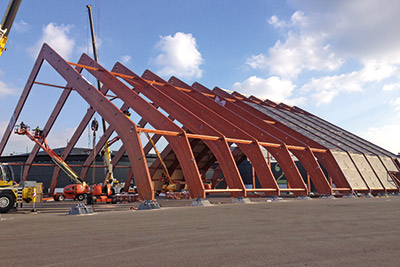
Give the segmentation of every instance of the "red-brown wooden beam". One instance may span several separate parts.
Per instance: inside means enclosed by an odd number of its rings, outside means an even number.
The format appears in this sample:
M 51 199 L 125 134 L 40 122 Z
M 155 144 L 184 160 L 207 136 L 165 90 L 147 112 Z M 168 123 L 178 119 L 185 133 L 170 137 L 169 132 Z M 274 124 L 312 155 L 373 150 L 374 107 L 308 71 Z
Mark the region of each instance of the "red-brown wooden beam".
M 157 157 L 153 163 L 149 166 L 151 176 L 154 181 L 154 174 L 156 173 L 157 169 L 161 168 L 161 162 L 159 158 Z M 173 153 L 173 149 L 168 143 L 167 145 L 160 154 L 162 159 L 163 159 L 170 154 Z M 160 134 L 154 133 L 152 137 L 151 137 L 155 145 L 161 138 L 163 136 Z M 145 148 L 146 154 L 150 151 L 153 147 L 150 141 L 146 144 Z M 172 168 L 168 167 L 169 175 L 170 173 L 171 177 L 176 167 Z M 172 121 L 176 120 L 171 116 L 168 116 L 168 119 L 169 117 Z M 183 128 L 182 128 L 182 129 L 186 130 Z M 190 139 L 189 142 L 190 144 Z
M 82 180 L 86 180 L 86 177 L 90 167 L 93 162 L 94 160 L 95 162 L 95 157 L 101 152 L 104 146 L 114 132 L 115 132 L 113 127 L 109 126 L 106 131 L 101 137 L 97 143 L 95 147 L 95 153 L 90 153 L 84 162 L 81 171 L 80 177 Z M 128 105 L 125 104 L 124 103 L 120 109 L 121 111 L 125 111 L 129 108 Z M 115 166 L 112 164 L 117 164 L 120 159 L 119 157 L 117 161 L 113 161 L 115 162 L 110 161 L 111 166 Z M 108 174 L 106 172 L 105 176 Z M 105 179 L 106 177 L 104 177 L 104 181 Z
M 188 90 L 181 90 L 187 94 L 194 99 L 203 105 L 208 107 L 214 112 L 216 113 L 211 116 L 220 116 L 219 119 L 220 122 L 224 121 L 229 121 L 232 123 L 237 118 L 231 119 L 233 118 L 222 118 L 221 116 L 227 112 L 224 108 L 222 108 L 216 111 L 213 107 L 219 108 L 219 105 L 212 101 L 208 102 L 206 96 L 198 92 L 193 88 L 183 82 L 175 77 L 171 77 L 169 81 L 170 83 L 178 88 L 184 88 Z M 256 168 L 260 174 L 260 181 L 262 186 L 266 188 L 271 188 L 275 189 L 279 188 L 271 171 L 268 167 L 266 163 L 261 162 L 261 164 L 258 164 Z M 242 153 L 248 155 L 249 153 L 242 152 L 243 146 L 241 150 L 239 144 L 234 153 L 238 154 Z M 254 137 L 249 135 L 242 135 L 247 138 L 254 139 Z M 261 150 L 260 151 L 261 157 L 265 160 L 264 156 Z M 212 184 L 214 187 L 216 180 L 215 182 L 215 178 Z M 236 130 L 236 125 L 231 128 Z M 245 129 L 241 127 L 237 128 Z M 252 157 L 250 155 L 250 160 Z M 276 146 L 279 147 L 279 145 Z
M 370 190 L 374 190 L 375 192 L 380 191 L 386 191 L 386 187 L 377 174 L 373 166 L 370 162 L 368 158 L 366 157 L 365 152 L 373 154 L 379 156 L 373 151 L 365 148 L 361 146 L 355 142 L 344 136 L 341 136 L 341 139 L 337 138 L 337 136 L 331 133 L 333 129 L 329 125 L 317 123 L 312 121 L 308 117 L 303 117 L 303 122 L 306 126 L 315 130 L 326 136 L 325 140 L 328 138 L 337 142 L 335 143 L 340 143 L 342 147 L 344 146 L 350 148 L 354 151 L 362 155 L 365 159 L 368 164 L 375 175 L 375 177 L 381 186 L 381 188 L 371 188 L 369 182 L 365 179 L 363 174 L 357 165 L 349 151 L 346 151 L 350 159 L 353 163 L 360 176 L 364 182 Z M 294 114 L 299 112 L 294 111 L 293 108 L 285 104 L 281 103 L 276 107 L 279 109 L 284 109 L 288 111 L 287 115 L 294 120 L 298 121 L 298 117 Z
M 326 152 L 318 151 L 312 151 L 317 158 L 327 170 L 330 176 L 334 182 L 337 188 L 345 188 L 347 189 L 342 191 L 350 193 L 351 191 L 351 187 L 340 168 L 329 149 L 328 149 L 311 139 L 292 129 L 280 122 L 245 103 L 243 100 L 249 102 L 257 103 L 250 99 L 244 96 L 237 92 L 234 92 L 232 95 L 235 99 L 232 100 L 241 107 L 249 111 L 254 115 L 264 120 L 270 120 L 275 122 L 274 125 L 279 128 L 307 144 L 312 147 L 321 148 L 327 151 Z
M 69 96 L 71 92 L 71 90 L 63 90 L 63 91 L 48 120 L 44 127 L 42 129 L 43 133 L 43 137 L 47 137 L 47 136 L 51 129 L 65 103 Z M 26 181 L 28 177 L 31 166 L 35 158 L 41 147 L 36 143 L 35 144 L 28 157 L 25 164 L 24 171 L 23 169 L 22 181 Z M 40 139 L 39 143 L 43 143 L 43 139 Z M 81 69 L 80 69 L 76 71 L 81 71 Z
M 86 180 L 86 177 L 90 167 L 93 162 L 94 160 L 95 162 L 95 157 L 100 153 L 104 146 L 107 141 L 114 131 L 114 129 L 112 126 L 108 126 L 106 131 L 101 137 L 97 144 L 96 144 L 94 149 L 95 153 L 90 153 L 84 162 L 81 170 L 80 177 L 82 180 Z
M 124 78 L 130 85 L 134 86 L 134 90 L 141 93 L 185 126 L 185 127 L 193 132 L 197 132 L 209 135 L 218 136 L 218 140 L 214 141 L 206 140 L 204 141 L 213 152 L 215 156 L 221 163 L 224 173 L 227 178 L 228 183 L 230 187 L 240 189 L 244 191 L 245 188 L 236 165 L 231 154 L 226 141 L 223 135 L 212 127 L 207 123 L 182 106 L 181 103 L 178 103 L 168 95 L 154 87 L 139 76 L 118 62 L 116 72 L 133 78 Z M 174 149 L 175 154 L 178 152 Z M 194 157 L 190 159 L 194 161 Z M 184 179 L 187 179 L 186 174 Z M 187 180 L 188 185 L 189 187 L 189 182 Z
M 292 111 L 300 113 L 305 115 L 311 119 L 312 117 L 312 120 L 316 120 L 327 126 L 335 129 L 342 132 L 342 134 L 355 141 L 356 143 L 359 142 L 368 147 L 372 154 L 376 154 L 376 150 L 389 157 L 393 157 L 394 155 L 390 152 L 364 139 L 360 138 L 352 133 L 329 122 L 321 118 L 302 109 L 296 106 L 293 106 L 291 110 Z
M 70 94 L 71 90 L 64 90 L 61 95 L 54 108 L 47 122 L 43 128 L 43 136 L 46 137 L 50 131 Z M 31 77 L 36 77 L 39 71 L 43 61 L 43 56 L 39 55 L 38 59 L 33 69 L 29 79 L 23 93 L 17 106 L 18 112 L 14 112 L 14 114 L 19 114 L 22 109 L 25 102 L 28 96 L 34 82 L 35 78 Z M 35 144 L 25 163 L 23 174 L 20 181 L 26 181 L 28 177 L 30 169 L 36 156 L 40 149 L 40 146 L 37 144 Z M 53 194 L 55 185 L 50 187 L 50 194 Z M 81 73 L 82 68 L 77 66 L 77 71 Z M 71 87 L 68 83 L 65 88 L 69 88 Z M 3 138 L 8 135 L 6 133 Z M 44 142 L 42 138 L 40 142 Z
M 127 104 L 138 114 L 149 122 L 155 128 L 167 130 L 178 131 L 182 134 L 176 137 L 166 136 L 167 141 L 173 146 L 175 153 L 180 161 L 183 172 L 187 181 L 191 196 L 197 198 L 204 198 L 205 196 L 204 187 L 199 174 L 188 140 L 184 131 L 154 107 L 135 92 L 128 87 L 122 82 L 88 56 L 84 54 L 85 60 L 85 65 L 99 69 L 99 71 L 88 69 L 91 74 L 98 79 L 119 97 L 123 101 Z M 139 187 L 140 176 L 136 173 L 135 166 L 132 165 L 136 183 Z M 117 63 L 112 70 L 117 72 L 121 67 Z M 133 136 L 133 131 L 138 131 L 135 126 L 128 129 Z M 124 141 L 124 147 L 128 146 Z M 140 143 L 140 148 L 142 148 Z
M 287 150 L 285 154 L 284 142 L 274 137 L 267 132 L 239 116 L 238 116 L 225 107 L 212 100 L 197 90 L 184 83 L 173 76 L 169 81 L 180 88 L 186 88 L 185 94 L 194 101 L 197 101 L 211 110 L 214 114 L 209 115 L 209 121 L 213 121 L 215 117 L 214 126 L 219 125 L 218 129 L 222 131 L 225 125 L 225 129 L 234 129 L 235 138 L 246 138 L 255 139 L 260 142 L 269 142 L 279 144 L 277 148 L 268 148 L 276 157 L 280 162 L 281 166 L 287 174 L 288 178 L 296 188 L 303 188 L 304 183 L 294 163 Z M 257 172 L 257 168 L 259 171 L 259 165 L 253 163 L 261 184 L 265 188 L 271 188 L 271 184 L 267 185 L 261 172 Z M 263 163 L 264 169 L 268 169 L 271 175 L 266 179 L 272 179 L 274 184 L 277 184 L 270 169 L 266 167 L 268 165 L 260 148 L 258 147 Z M 229 131 L 225 130 L 224 134 L 228 135 Z M 251 163 L 253 158 L 248 156 L 248 157 Z M 199 88 L 202 85 L 197 84 Z M 231 103 L 226 103 L 224 104 L 228 105 Z M 242 131 L 242 135 L 238 134 Z M 167 88 L 167 85 L 162 88 Z M 201 111 L 202 114 L 206 112 Z M 203 89 L 207 89 L 204 86 Z
M 352 134 L 347 134 L 347 131 L 343 130 L 338 127 L 319 118 L 307 112 L 307 113 L 301 109 L 297 107 L 290 107 L 289 111 L 290 113 L 290 116 L 295 118 L 297 118 L 291 115 L 292 114 L 303 117 L 301 118 L 314 126 L 314 123 L 317 127 L 322 128 L 325 133 L 339 130 L 342 131 L 341 138 L 346 141 L 343 143 L 340 139 L 340 142 L 347 146 L 349 146 L 358 153 L 362 154 L 365 159 L 374 173 L 377 179 L 385 190 L 393 190 L 393 188 L 387 188 L 384 183 L 379 177 L 369 159 L 366 155 L 366 153 L 371 154 L 378 156 L 377 150 L 382 153 L 383 148 L 375 147 L 375 149 L 371 147 L 367 141 Z M 350 157 L 355 165 L 351 155 L 349 154 Z M 384 164 L 383 163 L 380 157 L 377 158 Z M 363 176 L 360 171 L 361 178 Z M 377 191 L 380 189 L 376 189 L 373 191 Z
M 190 142 L 191 147 L 193 152 L 201 175 L 207 171 L 209 167 L 206 166 L 211 166 L 216 160 L 214 156 L 213 155 L 211 161 L 210 165 L 204 164 L 200 166 L 199 163 L 203 157 L 205 157 L 210 150 L 209 149 L 200 139 L 191 139 Z M 160 169 L 160 161 L 158 158 L 151 164 L 150 168 L 150 172 L 152 177 L 152 179 L 154 179 L 153 175 L 157 169 Z M 174 161 L 176 162 L 171 163 L 168 167 L 169 174 L 172 176 L 174 172 L 179 166 L 179 161 Z M 170 155 L 172 151 L 171 147 L 168 144 L 161 153 L 161 157 L 164 158 L 163 154 L 164 155 Z M 205 147 L 202 149 L 207 151 L 207 152 L 204 156 L 204 154 L 199 155 L 199 153 L 195 153 L 195 148 L 197 147 L 201 145 Z
M 120 110 L 99 91 L 92 85 L 78 72 L 74 69 L 60 56 L 45 43 L 42 48 L 41 52 L 45 59 L 66 81 L 70 83 L 73 88 L 115 129 L 124 144 L 127 151 L 130 163 L 133 168 L 133 173 L 136 178 L 136 182 L 140 199 L 150 200 L 154 200 L 154 191 L 148 170 L 145 156 L 143 152 L 142 145 L 138 134 L 136 125 Z M 84 55 L 81 58 L 84 63 L 88 62 L 88 57 Z M 105 84 L 105 79 L 98 79 Z M 100 73 L 104 74 L 104 70 Z
M 283 140 L 291 152 L 295 155 L 305 168 L 312 178 L 317 190 L 320 194 L 332 194 L 332 191 L 327 179 L 315 158 L 313 153 L 308 145 L 276 127 L 275 125 L 260 119 L 255 116 L 250 112 L 242 108 L 235 102 L 226 101 L 225 97 L 232 97 L 224 91 L 218 88 L 214 88 L 214 92 L 197 83 L 195 83 L 192 87 L 211 96 L 212 95 L 217 96 L 226 102 L 225 107 L 246 120 L 247 121 L 251 122 L 249 127 L 253 127 L 256 135 L 259 129 L 263 129 L 259 138 L 268 138 L 268 133 L 276 138 Z M 303 146 L 305 150 L 290 149 L 291 145 L 298 146 Z M 272 142 L 272 139 L 266 140 Z M 254 124 L 258 129 L 253 126 Z M 247 126 L 246 129 L 250 129 Z M 317 149 L 321 151 L 321 148 Z
M 361 154 L 363 153 L 357 150 L 357 149 L 342 142 L 336 138 L 325 134 L 324 130 L 317 128 L 313 125 L 309 124 L 310 123 L 301 122 L 301 125 L 295 123 L 300 121 L 290 113 L 286 115 L 291 118 L 290 122 L 305 130 L 305 131 L 310 132 L 304 125 L 315 130 L 315 131 L 321 133 L 317 136 L 314 132 L 310 133 L 321 139 L 335 147 L 341 150 L 344 150 L 344 148 L 349 148 Z M 355 163 L 350 154 L 348 150 L 345 151 L 348 155 L 355 168 L 359 174 L 362 180 L 368 189 L 368 191 L 371 191 L 370 185 L 366 181 L 363 176 L 363 175 Z M 262 106 L 264 105 L 271 106 L 271 101 L 263 101 L 254 96 L 250 96 L 250 100 L 261 101 L 258 105 Z M 275 109 L 284 109 L 290 111 L 291 107 L 282 103 L 277 105 L 273 104 Z M 353 190 L 364 191 L 364 189 L 352 188 Z M 279 113 L 274 112 L 276 115 L 281 116 Z M 325 131 L 329 132 L 326 128 Z M 378 181 L 381 183 L 378 178 L 377 176 Z M 333 142 L 333 140 L 337 142 Z M 336 144 L 340 144 L 340 146 Z
M 257 140 L 229 121 L 224 118 L 221 114 L 222 111 L 217 113 L 210 109 L 209 106 L 186 94 L 186 92 L 192 89 L 187 85 L 182 84 L 176 85 L 188 90 L 180 90 L 160 78 L 148 70 L 144 73 L 143 77 L 149 80 L 153 80 L 164 85 L 165 86 L 156 85 L 154 86 L 174 97 L 174 99 L 184 106 L 192 111 L 196 115 L 226 136 L 228 141 L 229 140 L 236 143 L 241 150 L 242 150 L 258 169 L 261 177 L 265 178 L 264 186 L 275 189 L 277 193 L 279 189 L 273 176 L 269 169 L 266 166 L 265 159 Z M 250 141 L 249 143 L 239 142 L 239 139 L 245 139 Z M 204 98 L 206 97 L 200 94 Z M 222 163 L 218 160 L 220 164 Z
M 64 161 L 65 161 L 72 150 L 76 144 L 82 134 L 85 130 L 87 125 L 90 121 L 95 112 L 95 111 L 91 106 L 87 111 L 83 118 L 81 122 L 76 129 L 74 133 L 70 139 L 67 145 L 64 149 L 60 156 Z M 54 168 L 51 183 L 49 194 L 53 196 L 55 188 L 57 186 L 58 178 L 61 170 L 58 166 Z
M 42 54 L 40 53 L 36 60 L 33 68 L 28 79 L 27 83 L 26 83 L 23 91 L 15 109 L 12 115 L 7 128 L 6 127 L 5 132 L 3 135 L 0 145 L 0 157 L 3 153 L 5 148 L 11 134 L 14 130 L 15 125 L 19 117 L 25 103 L 29 95 L 34 82 L 42 65 L 44 60 Z
M 289 149 L 298 159 L 302 164 L 310 175 L 319 194 L 332 194 L 332 191 L 327 179 L 315 158 L 309 146 L 273 125 L 266 122 L 258 118 L 249 112 L 243 109 L 233 102 L 227 101 L 224 97 L 232 97 L 224 91 L 218 88 L 216 88 L 212 91 L 198 83 L 193 84 L 194 89 L 207 94 L 211 97 L 214 96 L 214 99 L 219 96 L 220 101 L 224 101 L 224 107 L 232 112 L 232 115 L 228 119 L 237 123 L 241 123 L 240 127 L 245 129 L 260 141 L 273 142 L 284 142 L 289 148 L 289 145 L 300 146 L 304 147 L 304 150 Z M 223 107 L 210 99 L 208 99 L 210 102 L 208 106 L 213 105 L 219 114 L 223 108 Z M 197 94 L 199 99 L 205 96 Z M 193 90 L 192 95 L 196 94 Z M 270 150 L 272 149 L 268 148 L 266 149 Z
M 65 161 L 72 150 L 85 130 L 91 119 L 95 113 L 95 111 L 91 106 L 87 111 L 74 133 L 70 139 L 67 145 L 64 149 L 60 157 Z M 58 181 L 58 179 L 61 169 L 57 166 L 55 168 L 53 172 L 51 184 L 49 194 L 52 195 L 54 194 L 54 191 Z M 100 90 L 101 94 L 106 94 L 108 90 L 108 88 L 103 86 Z
M 191 110 L 194 114 L 204 121 L 206 122 L 226 136 L 230 136 L 226 140 L 232 140 L 232 142 L 239 141 L 234 139 L 244 139 L 252 141 L 248 143 L 236 142 L 240 148 L 254 164 L 258 166 L 258 170 L 260 170 L 260 176 L 265 177 L 265 183 L 264 185 L 275 190 L 275 194 L 280 192 L 272 173 L 268 177 L 268 168 L 266 168 L 264 163 L 265 159 L 257 141 L 252 137 L 233 124 L 224 119 L 221 115 L 214 112 L 207 106 L 185 94 L 185 92 L 181 91 L 148 70 L 147 69 L 143 76 L 143 78 L 165 84 L 164 86 L 154 85 L 156 87 L 161 91 L 165 92 L 186 108 Z M 218 160 L 219 164 L 224 164 L 219 160 Z

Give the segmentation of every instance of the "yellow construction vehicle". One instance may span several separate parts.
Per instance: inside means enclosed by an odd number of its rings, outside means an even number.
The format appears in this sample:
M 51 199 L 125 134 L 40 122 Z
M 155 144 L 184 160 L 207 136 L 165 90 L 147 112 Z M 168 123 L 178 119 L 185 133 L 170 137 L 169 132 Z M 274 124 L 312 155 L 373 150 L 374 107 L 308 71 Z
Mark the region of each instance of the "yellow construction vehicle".
M 7 10 L 4 16 L 0 26 L 0 56 L 4 50 L 5 52 L 5 46 L 8 39 L 8 35 L 9 35 L 11 28 L 12 25 L 17 12 L 20 4 L 22 0 L 10 0 Z
M 11 166 L 5 163 L 0 163 L 0 213 L 5 213 L 14 207 L 22 207 L 22 203 L 39 202 L 41 201 L 42 191 L 42 184 L 32 181 L 26 181 L 18 185 L 14 180 L 14 178 Z
M 163 160 L 157 148 L 156 147 L 154 142 L 150 136 L 147 132 L 144 132 L 146 136 L 151 144 L 159 160 L 164 172 L 163 173 L 161 179 L 163 183 L 164 181 L 164 185 L 162 186 L 161 193 L 172 192 L 174 192 L 176 189 L 176 185 L 169 174 L 168 169 Z

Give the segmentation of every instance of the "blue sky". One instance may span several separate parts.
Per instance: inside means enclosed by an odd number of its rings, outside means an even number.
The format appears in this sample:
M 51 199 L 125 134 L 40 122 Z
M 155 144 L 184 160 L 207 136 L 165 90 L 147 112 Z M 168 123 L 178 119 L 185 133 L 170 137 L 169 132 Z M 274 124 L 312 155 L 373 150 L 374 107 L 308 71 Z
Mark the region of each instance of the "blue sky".
M 397 154 L 400 150 L 400 122 L 400 37 L 398 33 L 400 2 L 395 0 L 379 1 L 366 0 L 328 1 L 295 0 L 285 1 L 227 1 L 174 1 L 85 1 L 71 0 L 67 1 L 23 0 L 11 31 L 6 51 L 0 58 L 0 131 L 6 127 L 31 70 L 39 48 L 45 41 L 69 61 L 77 61 L 82 52 L 91 54 L 89 25 L 86 5 L 91 4 L 93 8 L 100 63 L 109 69 L 119 60 L 139 75 L 146 69 L 150 69 L 166 79 L 173 75 L 189 83 L 197 81 L 210 88 L 218 87 L 298 106 L 365 138 Z M 32 126 L 43 125 L 60 93 L 59 89 L 35 86 L 25 110 L 19 119 Z M 51 147 L 64 146 L 88 106 L 75 94 L 68 103 L 48 138 Z M 4 154 L 23 152 L 32 148 L 32 143 L 22 137 L 14 136 Z M 45 66 L 37 81 L 66 84 Z M 89 138 L 86 134 L 80 141 L 81 146 L 89 146 Z M 9 1 L 0 1 L 0 14 L 5 11 Z M 85 74 L 91 82 L 95 83 L 94 79 Z

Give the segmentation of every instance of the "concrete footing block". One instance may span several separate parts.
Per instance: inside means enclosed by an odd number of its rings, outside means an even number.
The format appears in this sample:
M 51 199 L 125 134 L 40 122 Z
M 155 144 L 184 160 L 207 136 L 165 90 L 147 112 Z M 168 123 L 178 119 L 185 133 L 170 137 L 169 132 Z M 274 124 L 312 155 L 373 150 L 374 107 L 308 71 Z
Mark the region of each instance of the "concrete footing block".
M 341 197 L 344 198 L 357 198 L 359 197 L 353 194 L 345 194 Z
M 271 201 L 283 201 L 283 198 L 279 196 L 269 196 L 267 200 L 268 202 Z
M 211 203 L 208 201 L 210 200 L 200 198 L 193 200 L 193 202 L 191 204 L 191 206 L 211 206 Z
M 160 209 L 160 206 L 158 202 L 153 200 L 147 200 L 143 202 L 139 205 L 138 210 L 145 210 Z
M 92 207 L 89 206 L 89 207 L 84 204 L 77 204 L 77 205 L 71 208 L 68 214 L 69 215 L 86 215 L 93 214 L 93 210 Z
M 300 200 L 311 200 L 311 197 L 304 195 L 300 196 L 299 196 L 295 199 Z
M 374 198 L 374 196 L 370 193 L 364 193 L 360 195 L 360 197 L 369 198 Z
M 332 195 L 322 195 L 318 198 L 323 199 L 334 199 L 336 198 Z
M 387 198 L 390 196 L 388 194 L 383 192 L 384 193 L 378 193 L 376 197 L 381 198 Z
M 242 204 L 246 204 L 251 203 L 250 199 L 245 197 L 236 197 L 232 199 L 232 202 L 236 204 L 237 203 Z

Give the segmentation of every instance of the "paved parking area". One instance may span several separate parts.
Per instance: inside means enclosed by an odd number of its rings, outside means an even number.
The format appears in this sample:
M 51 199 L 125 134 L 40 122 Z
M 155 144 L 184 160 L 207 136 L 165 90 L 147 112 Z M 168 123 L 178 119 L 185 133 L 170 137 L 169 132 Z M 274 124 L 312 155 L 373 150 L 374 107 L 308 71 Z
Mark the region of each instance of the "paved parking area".
M 77 203 L 73 202 L 38 204 L 39 213 L 31 213 L 28 206 L 23 211 L 3 214 L 0 223 L 0 246 L 1 264 L 20 266 L 209 266 L 330 266 L 347 265 L 370 266 L 398 266 L 400 227 L 400 197 L 393 196 L 389 198 L 325 199 L 301 200 L 289 199 L 278 202 L 268 202 L 265 198 L 255 199 L 249 204 L 232 204 L 229 198 L 209 198 L 214 206 L 204 207 L 190 207 L 191 200 L 159 200 L 162 208 L 158 210 L 143 211 L 133 210 L 139 203 L 97 205 L 95 215 L 66 215 L 67 211 Z

